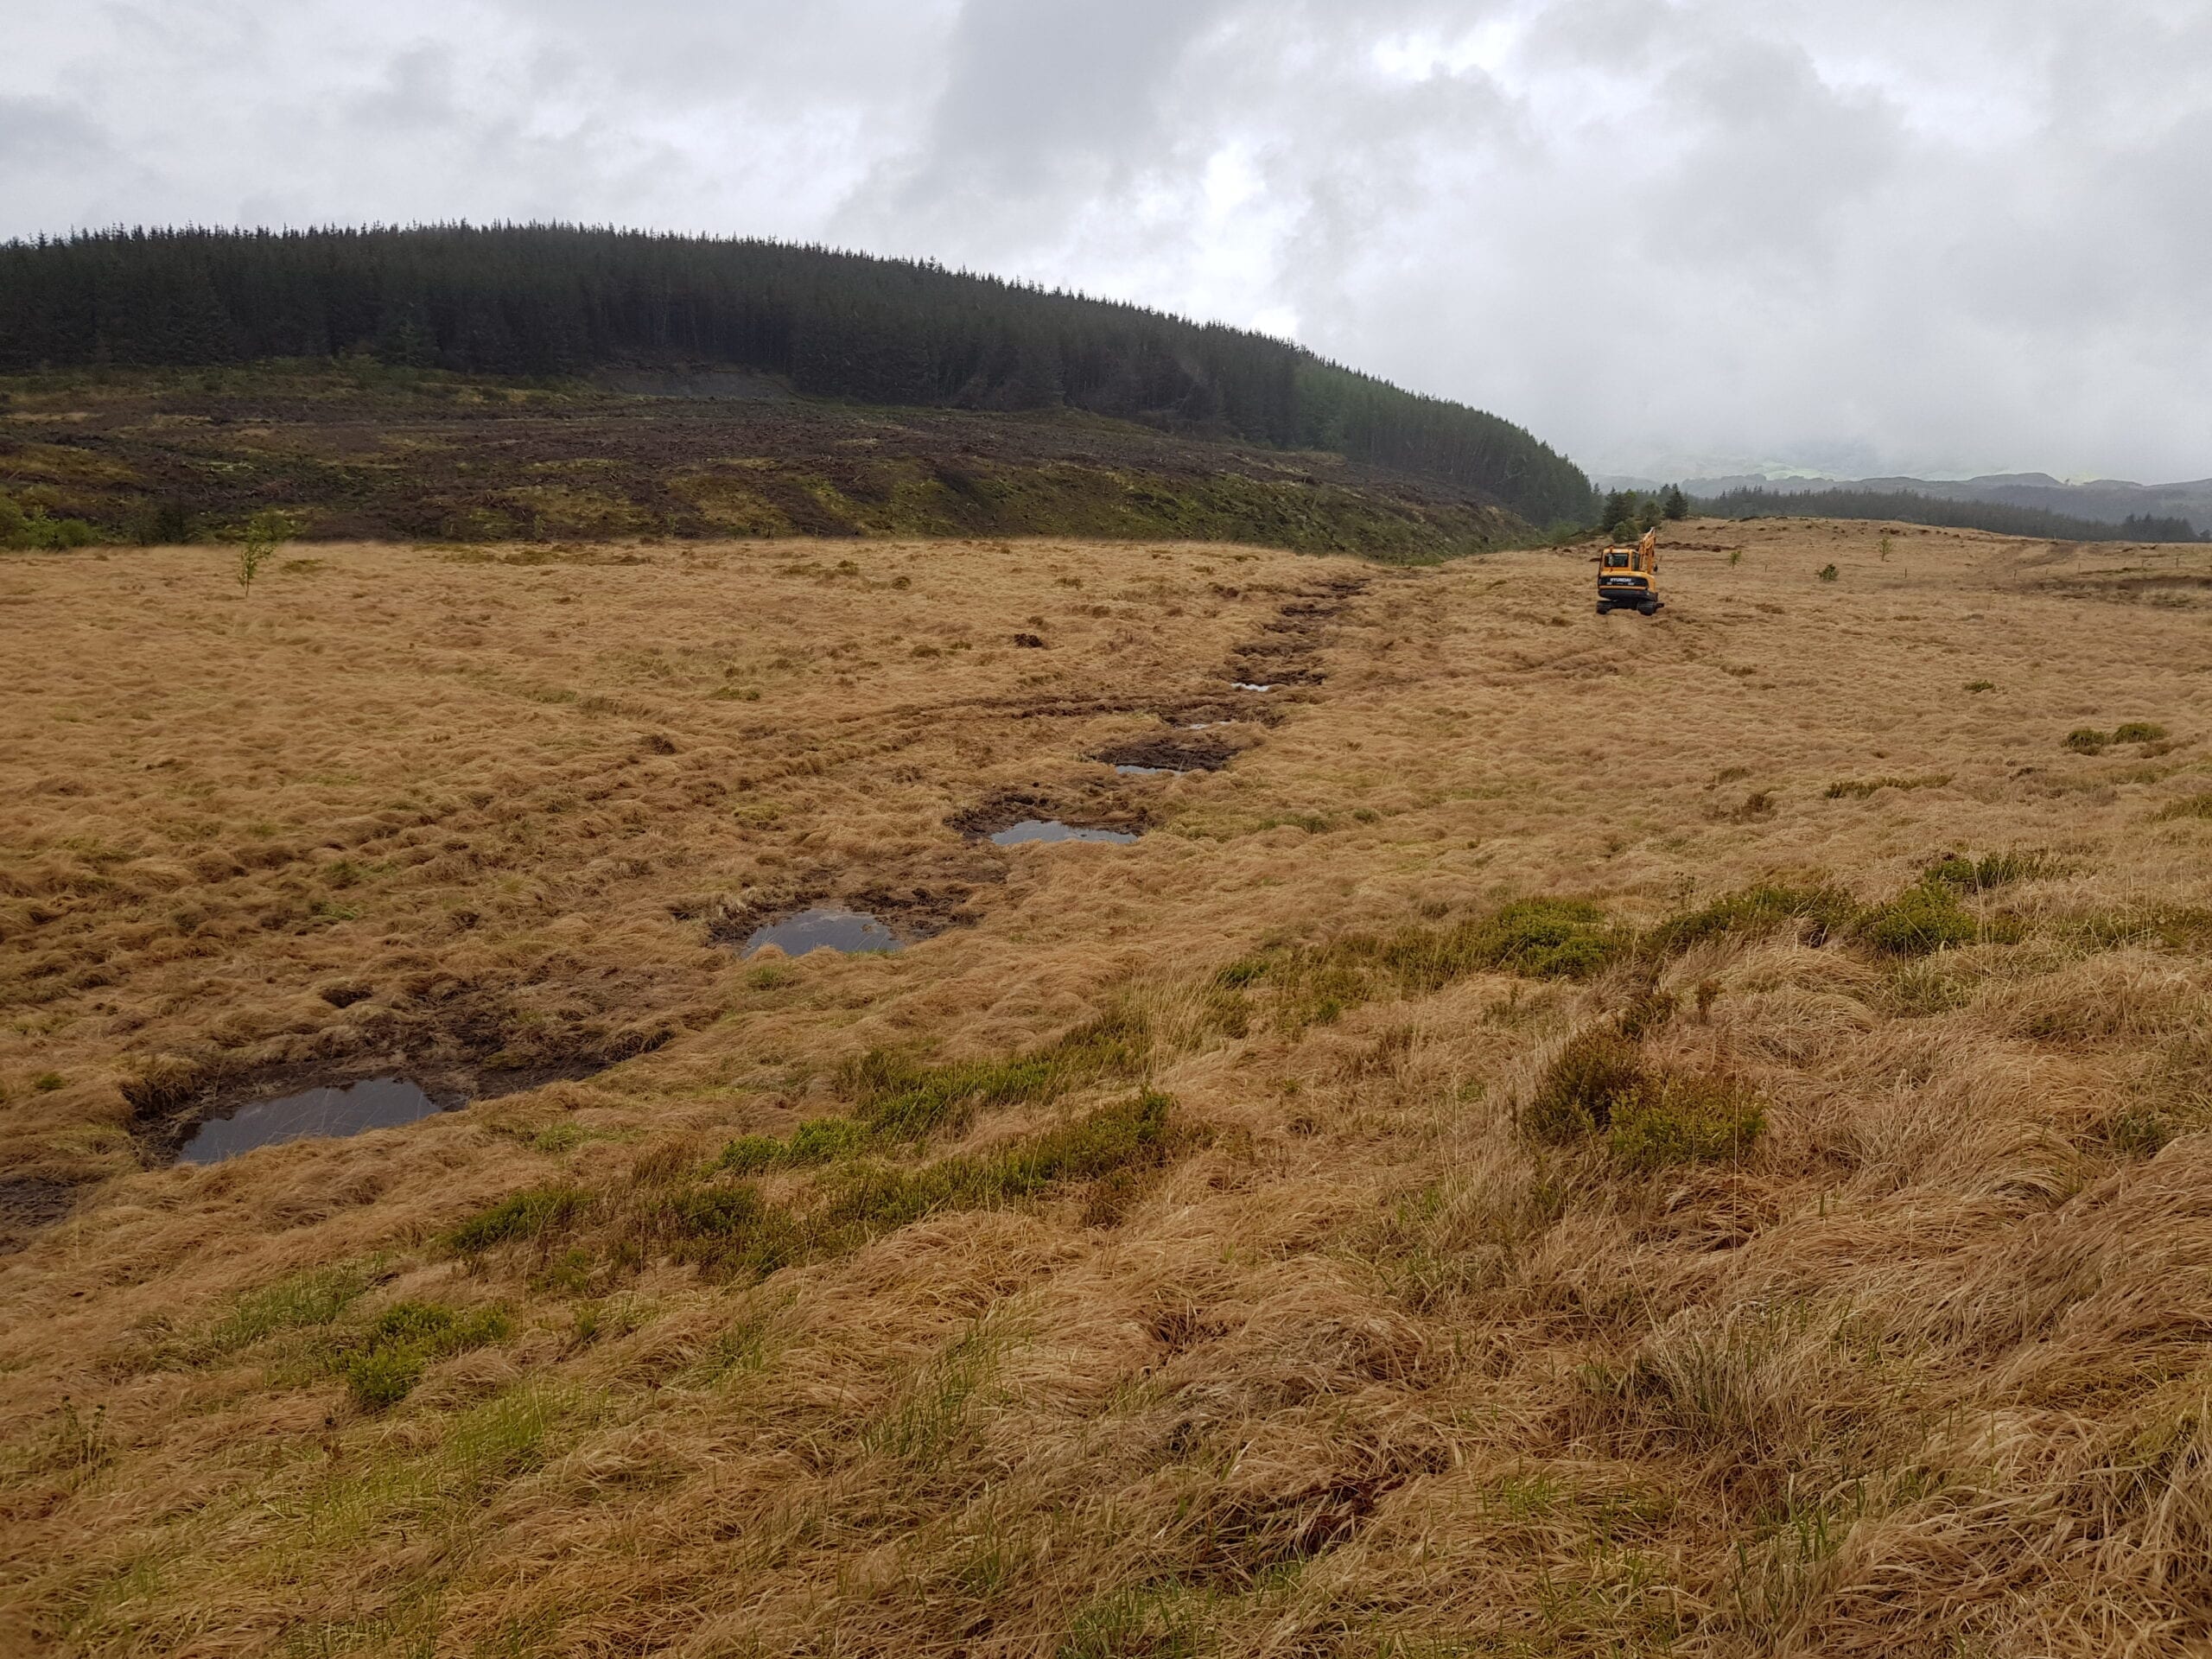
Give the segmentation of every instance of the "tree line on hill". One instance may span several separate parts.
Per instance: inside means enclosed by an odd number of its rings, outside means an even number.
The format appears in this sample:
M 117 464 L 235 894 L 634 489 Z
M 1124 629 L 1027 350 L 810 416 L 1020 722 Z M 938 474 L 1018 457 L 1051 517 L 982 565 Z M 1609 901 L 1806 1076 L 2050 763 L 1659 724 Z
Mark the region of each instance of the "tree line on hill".
M 1606 495 L 1597 522 L 1617 544 L 1630 542 L 1664 522 L 1682 520 L 1689 515 L 1690 501 L 1679 485 L 1669 485 L 1660 490 L 1645 494 L 1634 490 L 1614 490 Z
M 1871 519 L 1986 531 L 2010 536 L 2064 541 L 2147 543 L 2192 543 L 2212 540 L 2212 534 L 2201 535 L 2185 518 L 2133 515 L 2117 524 L 2076 518 L 2047 510 L 1994 502 L 1937 498 L 1914 492 L 1879 492 L 1847 489 L 1776 493 L 1753 486 L 1695 499 L 1694 508 L 1701 516 L 1738 519 L 1770 517 Z
M 1402 390 L 1269 336 L 937 266 L 791 245 L 550 225 L 269 231 L 118 230 L 0 245 L 0 372 L 97 365 L 191 365 L 366 353 L 386 363 L 499 376 L 570 376 L 614 366 L 716 365 L 785 377 L 801 393 L 866 403 L 1014 410 L 1065 408 L 1279 448 L 1325 451 L 1487 495 L 1536 525 L 1590 523 L 1599 504 L 1582 470 L 1520 428 L 1492 414 Z

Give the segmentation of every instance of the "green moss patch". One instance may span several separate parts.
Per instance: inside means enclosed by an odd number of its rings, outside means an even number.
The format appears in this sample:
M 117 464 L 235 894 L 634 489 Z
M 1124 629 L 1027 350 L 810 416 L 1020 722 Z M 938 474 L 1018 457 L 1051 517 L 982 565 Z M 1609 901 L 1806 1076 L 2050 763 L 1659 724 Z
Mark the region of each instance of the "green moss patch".
M 1662 954 L 1679 954 L 1710 939 L 1726 937 L 1761 937 L 1794 927 L 1807 942 L 1816 945 L 1848 927 L 1859 909 L 1856 900 L 1841 888 L 1825 883 L 1804 886 L 1763 883 L 1723 896 L 1697 910 L 1662 921 L 1646 936 L 1646 944 Z
M 493 1307 L 463 1313 L 435 1302 L 410 1300 L 394 1304 L 373 1318 L 361 1332 L 340 1346 L 337 1363 L 353 1402 L 365 1410 L 381 1410 L 398 1402 L 413 1389 L 431 1360 L 501 1340 L 510 1332 L 505 1313 Z
M 1764 1111 L 1755 1093 L 1732 1079 L 1655 1070 L 1648 1065 L 1637 1043 L 1617 1029 L 1600 1027 L 1572 1039 L 1546 1070 L 1519 1120 L 1523 1133 L 1541 1143 L 1560 1147 L 1601 1143 L 1611 1160 L 1624 1170 L 1643 1174 L 1680 1165 L 1738 1160 L 1765 1131 Z
M 1916 885 L 1886 903 L 1869 906 L 1859 918 L 1855 929 L 1857 937 L 1879 954 L 1900 957 L 1923 957 L 1942 950 L 1974 944 L 1996 936 L 1961 905 L 1952 888 L 1939 881 L 1929 880 Z
M 1118 1012 L 1080 1026 L 1039 1050 L 1007 1058 L 933 1065 L 916 1063 L 888 1049 L 871 1051 L 840 1069 L 839 1087 L 854 1103 L 854 1116 L 873 1140 L 918 1142 L 937 1133 L 963 1129 L 979 1110 L 1049 1101 L 1078 1085 L 1110 1075 L 1128 1075 L 1141 1069 L 1150 1048 L 1150 1035 L 1141 1016 Z
M 1986 892 L 2020 881 L 2049 876 L 2058 872 L 2058 862 L 2051 854 L 2039 851 L 2012 851 L 1980 855 L 1953 855 L 1930 866 L 1923 880 L 1966 892 Z
M 580 1189 L 549 1186 L 517 1194 L 492 1206 L 454 1228 L 447 1236 L 453 1247 L 465 1253 L 478 1253 L 503 1243 L 537 1239 L 565 1228 L 582 1217 L 594 1203 L 593 1195 Z
M 1294 947 L 1239 961 L 1217 976 L 1216 985 L 1227 991 L 1264 985 L 1272 994 L 1277 1025 L 1291 1031 L 1333 1021 L 1351 1007 L 1382 997 L 1427 995 L 1477 973 L 1503 973 L 1532 979 L 1588 980 L 1624 957 L 1634 945 L 1631 933 L 1611 923 L 1599 906 L 1576 899 L 1540 898 L 1515 902 L 1491 914 L 1445 927 L 1405 927 L 1388 934 L 1352 934 L 1318 945 Z

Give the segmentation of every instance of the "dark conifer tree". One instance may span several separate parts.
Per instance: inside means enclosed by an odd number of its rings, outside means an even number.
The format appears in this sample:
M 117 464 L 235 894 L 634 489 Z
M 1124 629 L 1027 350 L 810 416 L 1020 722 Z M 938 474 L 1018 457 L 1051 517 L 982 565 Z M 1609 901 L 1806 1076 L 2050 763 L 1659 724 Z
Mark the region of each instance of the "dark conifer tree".
M 1402 391 L 1266 336 L 937 267 L 799 246 L 545 226 L 298 232 L 118 231 L 0 246 L 0 372 L 101 363 L 161 365 L 372 353 L 387 363 L 480 374 L 558 376 L 610 366 L 731 366 L 783 377 L 808 394 L 875 403 L 1009 409 L 1062 407 L 1261 444 L 1319 448 L 1489 495 L 1535 523 L 1589 522 L 1595 501 L 1580 470 L 1521 429 L 1483 411 Z

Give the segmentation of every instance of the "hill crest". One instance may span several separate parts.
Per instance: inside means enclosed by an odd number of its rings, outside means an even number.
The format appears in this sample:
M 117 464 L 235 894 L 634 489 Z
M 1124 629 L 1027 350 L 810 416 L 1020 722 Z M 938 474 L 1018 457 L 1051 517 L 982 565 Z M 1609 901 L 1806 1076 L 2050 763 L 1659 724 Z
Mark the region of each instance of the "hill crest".
M 1489 412 L 1409 392 L 1262 334 L 927 264 L 815 247 L 551 225 L 454 226 L 261 232 L 197 229 L 104 232 L 0 248 L 0 372 L 103 365 L 197 366 L 272 359 L 365 355 L 387 365 L 512 377 L 719 366 L 783 377 L 801 394 L 881 405 L 1002 410 L 1066 407 L 1194 435 L 1281 448 L 1321 450 L 1489 497 L 1532 524 L 1589 521 L 1594 503 L 1583 471 L 1522 428 Z

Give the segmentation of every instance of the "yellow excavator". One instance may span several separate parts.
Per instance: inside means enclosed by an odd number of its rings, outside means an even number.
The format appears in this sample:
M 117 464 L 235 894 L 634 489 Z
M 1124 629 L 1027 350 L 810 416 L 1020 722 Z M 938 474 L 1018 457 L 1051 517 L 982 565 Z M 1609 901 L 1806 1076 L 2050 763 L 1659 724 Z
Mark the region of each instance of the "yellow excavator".
M 1657 583 L 1656 529 L 1647 531 L 1635 546 L 1607 545 L 1598 556 L 1599 567 L 1596 612 L 1601 616 L 1618 607 L 1631 607 L 1645 616 L 1655 614 L 1662 606 Z

